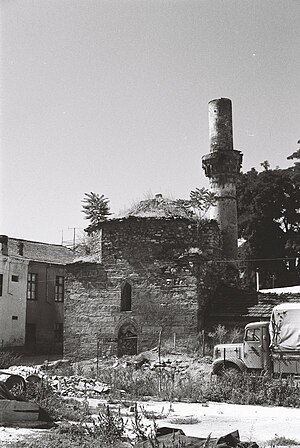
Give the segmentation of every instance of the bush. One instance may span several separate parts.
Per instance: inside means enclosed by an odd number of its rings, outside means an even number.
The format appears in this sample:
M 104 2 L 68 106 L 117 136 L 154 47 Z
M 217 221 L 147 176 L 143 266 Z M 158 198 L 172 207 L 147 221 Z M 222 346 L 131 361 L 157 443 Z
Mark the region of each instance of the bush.
M 9 351 L 1 350 L 0 353 L 0 369 L 4 369 L 8 368 L 13 365 L 18 364 L 22 357 L 22 355 Z
M 292 378 L 282 379 L 276 379 L 263 376 L 259 376 L 255 374 L 246 374 L 242 375 L 237 373 L 237 374 L 228 375 L 224 378 L 219 379 L 215 382 L 210 384 L 206 392 L 206 398 L 211 401 L 223 401 L 238 404 L 267 405 L 293 407 L 300 407 L 300 387 Z
M 287 438 L 284 436 L 275 436 L 274 438 L 267 442 L 271 447 L 282 446 L 288 446 L 299 445 L 299 441 L 295 440 L 296 439 Z

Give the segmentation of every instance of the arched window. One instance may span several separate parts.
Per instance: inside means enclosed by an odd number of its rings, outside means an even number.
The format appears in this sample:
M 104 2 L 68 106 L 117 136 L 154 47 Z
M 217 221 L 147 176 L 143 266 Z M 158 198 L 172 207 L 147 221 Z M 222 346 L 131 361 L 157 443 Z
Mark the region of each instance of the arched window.
M 130 284 L 127 282 L 125 282 L 121 289 L 121 311 L 131 311 L 131 293 L 132 289 Z

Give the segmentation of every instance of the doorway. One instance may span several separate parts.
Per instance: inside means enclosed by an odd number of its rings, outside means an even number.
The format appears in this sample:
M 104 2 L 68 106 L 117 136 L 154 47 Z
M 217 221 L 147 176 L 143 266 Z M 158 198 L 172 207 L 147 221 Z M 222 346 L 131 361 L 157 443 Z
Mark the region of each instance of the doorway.
M 120 328 L 118 334 L 118 357 L 120 357 L 126 355 L 136 355 L 137 353 L 137 329 L 135 325 L 131 322 L 125 322 Z

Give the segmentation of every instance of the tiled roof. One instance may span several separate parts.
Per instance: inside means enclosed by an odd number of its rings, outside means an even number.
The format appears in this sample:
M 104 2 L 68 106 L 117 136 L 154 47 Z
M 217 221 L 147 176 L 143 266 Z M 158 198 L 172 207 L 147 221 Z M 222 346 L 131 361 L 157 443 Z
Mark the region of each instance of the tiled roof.
M 300 303 L 300 293 L 292 294 L 294 293 L 284 293 L 280 294 L 268 293 L 258 293 L 258 304 L 248 308 L 247 318 L 248 317 L 260 319 L 270 318 L 273 307 L 279 304 L 286 302 L 296 303 Z
M 8 238 L 8 255 L 17 257 L 33 261 L 50 263 L 57 264 L 64 264 L 72 262 L 75 257 L 72 251 L 64 246 L 47 243 L 38 242 L 12 238 Z

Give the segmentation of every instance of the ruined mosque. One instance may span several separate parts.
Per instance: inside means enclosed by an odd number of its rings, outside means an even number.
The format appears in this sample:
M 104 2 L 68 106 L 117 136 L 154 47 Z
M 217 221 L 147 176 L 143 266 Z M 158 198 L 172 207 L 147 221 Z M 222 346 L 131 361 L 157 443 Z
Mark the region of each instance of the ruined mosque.
M 242 165 L 242 153 L 233 148 L 232 115 L 232 105 L 230 99 L 220 98 L 209 102 L 209 124 L 210 152 L 202 157 L 202 167 L 210 182 L 210 188 L 217 196 L 216 204 L 211 209 L 210 219 L 197 219 L 172 212 L 172 202 L 166 209 L 164 198 L 160 195 L 141 203 L 133 213 L 125 217 L 107 220 L 101 223 L 93 252 L 87 256 L 76 259 L 66 266 L 66 280 L 64 322 L 64 356 L 82 359 L 102 355 L 114 354 L 119 356 L 138 353 L 156 346 L 159 334 L 178 338 L 195 336 L 204 330 L 220 323 L 228 325 L 243 325 L 247 307 L 255 303 L 256 295 L 238 288 L 237 250 L 238 246 L 236 192 L 236 180 Z

